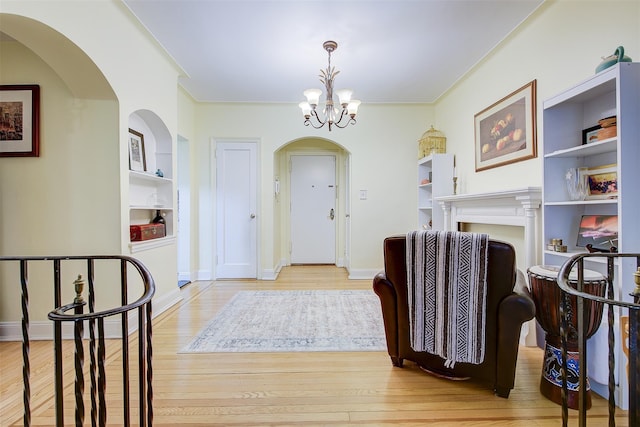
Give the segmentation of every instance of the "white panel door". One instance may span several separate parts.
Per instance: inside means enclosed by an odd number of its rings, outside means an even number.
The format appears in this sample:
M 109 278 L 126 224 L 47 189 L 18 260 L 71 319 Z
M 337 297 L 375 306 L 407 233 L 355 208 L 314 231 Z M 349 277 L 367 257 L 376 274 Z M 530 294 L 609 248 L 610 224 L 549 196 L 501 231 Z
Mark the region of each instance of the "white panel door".
M 257 194 L 257 169 L 256 143 L 250 142 L 218 142 L 216 149 L 216 191 L 217 233 L 216 252 L 217 256 L 216 269 L 216 278 L 257 278 L 257 221 L 256 216 Z
M 290 178 L 291 186 L 291 264 L 335 264 L 336 260 L 335 250 L 336 242 L 336 214 L 335 156 L 329 155 L 291 155 L 291 174 Z

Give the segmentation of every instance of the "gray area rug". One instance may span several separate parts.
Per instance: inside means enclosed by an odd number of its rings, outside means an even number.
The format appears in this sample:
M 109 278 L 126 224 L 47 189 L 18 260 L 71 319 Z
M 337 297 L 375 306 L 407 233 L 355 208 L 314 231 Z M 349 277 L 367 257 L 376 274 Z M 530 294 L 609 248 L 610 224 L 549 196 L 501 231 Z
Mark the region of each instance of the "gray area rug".
M 186 353 L 231 352 L 305 352 L 328 351 L 386 351 L 386 343 L 379 299 L 372 291 L 360 290 L 334 290 L 304 291 L 239 291 L 209 323 L 181 352 Z

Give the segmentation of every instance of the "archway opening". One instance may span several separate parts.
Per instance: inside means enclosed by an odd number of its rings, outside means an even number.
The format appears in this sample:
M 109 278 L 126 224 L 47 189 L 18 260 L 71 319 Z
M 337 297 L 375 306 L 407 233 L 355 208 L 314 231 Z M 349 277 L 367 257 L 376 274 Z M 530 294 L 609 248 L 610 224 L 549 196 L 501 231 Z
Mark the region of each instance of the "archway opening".
M 292 156 L 335 156 L 335 265 L 349 269 L 350 228 L 350 208 L 349 204 L 350 182 L 349 169 L 351 153 L 338 143 L 329 139 L 313 137 L 306 137 L 297 139 L 284 144 L 274 152 L 274 253 L 279 260 L 278 264 L 282 266 L 291 265 L 292 242 L 296 236 L 292 236 L 291 207 L 292 198 L 291 163 Z

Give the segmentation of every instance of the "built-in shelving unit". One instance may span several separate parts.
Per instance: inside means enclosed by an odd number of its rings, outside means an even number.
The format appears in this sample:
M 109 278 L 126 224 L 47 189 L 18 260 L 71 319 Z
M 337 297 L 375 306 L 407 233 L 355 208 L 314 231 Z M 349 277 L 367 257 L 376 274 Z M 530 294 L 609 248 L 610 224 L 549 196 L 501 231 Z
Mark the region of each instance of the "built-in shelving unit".
M 618 239 L 616 245 L 618 252 L 640 253 L 640 228 L 637 224 L 637 217 L 640 210 L 640 165 L 640 85 L 640 63 L 620 63 L 545 101 L 543 105 L 544 141 L 543 162 L 543 260 L 545 265 L 561 265 L 573 254 L 587 251 L 584 247 L 578 246 L 579 225 L 583 215 L 615 215 L 618 221 Z M 583 168 L 592 169 L 605 165 L 615 165 L 618 191 L 616 197 L 579 200 L 570 200 L 565 178 L 569 168 Z M 606 384 L 607 362 L 597 350 L 603 342 L 606 349 L 606 328 L 602 327 L 588 343 L 589 360 L 588 367 L 592 388 L 598 393 L 607 395 L 606 388 L 601 388 L 600 384 Z M 615 264 L 616 297 L 631 301 L 629 294 L 633 287 L 633 274 L 636 265 L 630 260 L 625 259 Z M 617 116 L 617 133 L 615 137 L 583 145 L 582 131 L 597 125 L 600 120 L 612 116 Z M 605 262 L 590 259 L 584 262 L 586 268 L 606 274 Z M 561 239 L 567 247 L 567 252 L 559 252 L 546 248 L 551 239 Z M 621 381 L 618 393 L 618 402 L 627 402 L 626 381 Z M 620 363 L 619 375 L 627 376 L 624 370 L 625 363 Z M 619 349 L 618 360 L 624 357 Z M 617 343 L 621 337 L 617 330 Z
M 454 191 L 453 175 L 454 171 L 454 158 L 453 154 L 443 153 L 441 154 L 432 154 L 423 158 L 418 161 L 418 225 L 419 229 L 423 229 L 444 230 L 444 213 L 435 198 L 440 196 L 451 195 Z
M 175 183 L 173 177 L 173 170 L 172 139 L 164 124 L 153 112 L 142 110 L 130 115 L 129 128 L 143 135 L 146 170 L 142 171 L 129 170 L 129 198 L 128 202 L 129 220 L 129 225 L 149 224 L 159 210 L 165 219 L 166 237 L 140 242 L 130 242 L 129 246 L 132 253 L 165 245 L 175 241 L 174 222 Z M 162 172 L 162 177 L 155 173 L 159 168 Z

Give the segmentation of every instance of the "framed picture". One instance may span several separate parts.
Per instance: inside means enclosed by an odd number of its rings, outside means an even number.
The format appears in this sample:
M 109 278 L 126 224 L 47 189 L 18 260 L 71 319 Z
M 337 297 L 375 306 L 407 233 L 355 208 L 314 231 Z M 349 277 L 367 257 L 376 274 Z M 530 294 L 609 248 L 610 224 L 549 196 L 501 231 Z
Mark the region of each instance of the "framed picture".
M 128 143 L 129 159 L 129 169 L 135 171 L 139 171 L 143 172 L 146 171 L 146 161 L 144 145 L 144 139 L 143 134 L 132 129 L 129 129 L 129 139 Z
M 536 79 L 493 104 L 474 116 L 475 134 L 475 150 L 476 172 L 532 158 L 537 157 L 536 122 Z
M 617 171 L 617 165 L 613 164 L 585 169 L 583 173 L 586 175 L 587 189 L 587 194 L 586 199 L 608 199 L 617 198 L 618 194 Z
M 39 113 L 40 89 L 39 85 L 0 85 L 0 157 L 39 157 Z
M 608 249 L 618 246 L 618 219 L 617 215 L 582 215 L 578 231 L 577 244 L 578 247 L 585 247 L 590 244 L 597 248 L 604 249 Z
M 601 128 L 600 124 L 595 126 L 582 130 L 582 144 L 584 145 L 598 141 L 598 132 Z

